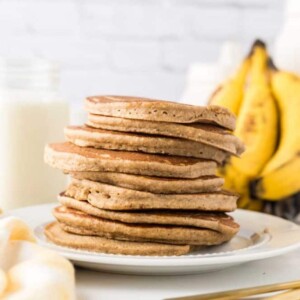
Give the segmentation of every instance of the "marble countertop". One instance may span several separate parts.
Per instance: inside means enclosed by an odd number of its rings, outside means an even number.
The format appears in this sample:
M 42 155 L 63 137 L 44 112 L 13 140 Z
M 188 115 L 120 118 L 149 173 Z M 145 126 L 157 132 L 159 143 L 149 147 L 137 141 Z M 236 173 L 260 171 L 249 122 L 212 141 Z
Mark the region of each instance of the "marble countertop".
M 79 300 L 92 299 L 105 299 L 115 300 L 119 299 L 142 300 L 152 300 L 206 293 L 239 288 L 296 280 L 300 280 L 300 249 L 285 255 L 269 259 L 248 263 L 218 271 L 196 275 L 172 276 L 146 276 L 122 275 L 105 273 L 78 268 L 76 272 L 77 288 L 77 295 Z

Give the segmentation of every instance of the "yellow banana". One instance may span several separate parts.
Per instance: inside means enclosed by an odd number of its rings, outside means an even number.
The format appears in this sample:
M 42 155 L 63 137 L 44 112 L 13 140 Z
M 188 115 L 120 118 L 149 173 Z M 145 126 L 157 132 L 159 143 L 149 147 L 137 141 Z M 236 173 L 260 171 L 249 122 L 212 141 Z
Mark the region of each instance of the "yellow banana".
M 226 165 L 218 169 L 219 170 L 218 175 L 219 175 L 225 178 L 224 188 L 234 192 L 236 192 L 241 195 L 246 193 L 245 192 L 249 189 L 248 188 L 249 177 L 241 173 L 232 166 L 230 165 Z
M 298 153 L 296 156 L 285 163 L 280 167 L 265 175 L 257 180 L 254 185 L 254 192 L 255 196 L 263 199 L 272 200 L 280 200 L 288 197 L 300 191 L 300 182 L 299 178 L 300 162 L 300 158 Z
M 248 194 L 242 195 L 238 201 L 238 207 L 240 208 L 257 211 L 261 211 L 263 208 L 264 203 L 260 200 L 251 198 L 251 197 L 248 192 Z
M 300 124 L 300 78 L 290 73 L 273 70 L 271 77 L 271 82 L 273 91 L 278 103 L 279 110 L 281 117 L 280 130 L 280 141 L 278 149 L 273 157 L 265 167 L 262 172 L 261 176 L 254 185 L 253 193 L 258 197 L 271 200 L 278 200 L 292 195 L 300 191 L 300 181 L 299 177 L 300 167 L 300 132 L 299 128 Z
M 249 186 L 250 178 L 246 175 L 238 171 L 232 166 L 228 165 L 220 168 L 219 171 L 219 175 L 225 177 L 225 181 L 224 188 L 228 190 L 233 192 L 237 192 L 240 196 L 238 203 L 238 207 L 246 209 L 257 210 L 261 210 L 262 202 L 251 198 L 250 193 Z
M 227 108 L 233 113 L 237 116 L 239 111 L 240 106 L 243 98 L 243 94 L 246 77 L 249 69 L 250 63 L 250 59 L 246 58 L 241 65 L 234 76 L 226 82 L 220 85 L 217 89 L 212 95 L 209 101 L 209 104 L 214 105 L 219 105 Z
M 259 44 L 254 47 L 251 59 L 250 78 L 249 85 L 246 90 L 244 99 L 240 109 L 239 115 L 235 132 L 235 135 L 243 141 L 246 147 L 246 151 L 240 156 L 242 158 L 232 157 L 230 163 L 235 169 L 251 178 L 258 176 L 267 162 L 273 154 L 276 146 L 277 138 L 277 111 L 275 101 L 273 98 L 267 77 L 267 64 L 268 56 L 264 45 Z

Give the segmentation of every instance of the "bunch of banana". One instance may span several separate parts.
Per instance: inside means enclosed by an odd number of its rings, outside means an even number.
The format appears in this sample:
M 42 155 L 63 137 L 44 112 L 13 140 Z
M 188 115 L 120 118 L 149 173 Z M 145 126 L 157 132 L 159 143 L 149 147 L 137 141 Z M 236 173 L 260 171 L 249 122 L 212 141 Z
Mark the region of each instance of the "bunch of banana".
M 225 106 L 237 116 L 237 125 L 234 133 L 245 143 L 246 151 L 239 157 L 232 157 L 224 166 L 220 167 L 219 172 L 225 179 L 225 187 L 230 190 L 238 192 L 241 196 L 239 203 L 240 207 L 256 210 L 261 210 L 264 200 L 280 200 L 300 192 L 300 179 L 296 171 L 300 172 L 300 131 L 297 123 L 300 118 L 300 78 L 294 75 L 276 69 L 269 58 L 265 44 L 257 40 L 253 45 L 250 53 L 232 78 L 219 87 L 210 100 L 210 104 Z
M 271 74 L 271 81 L 272 89 L 277 100 L 280 116 L 280 139 L 277 151 L 262 171 L 257 181 L 253 185 L 253 189 L 252 193 L 257 197 L 265 199 L 275 200 L 279 200 L 283 198 L 288 197 L 300 191 L 300 131 L 298 127 L 300 123 L 300 78 L 290 73 L 280 71 L 273 67 Z

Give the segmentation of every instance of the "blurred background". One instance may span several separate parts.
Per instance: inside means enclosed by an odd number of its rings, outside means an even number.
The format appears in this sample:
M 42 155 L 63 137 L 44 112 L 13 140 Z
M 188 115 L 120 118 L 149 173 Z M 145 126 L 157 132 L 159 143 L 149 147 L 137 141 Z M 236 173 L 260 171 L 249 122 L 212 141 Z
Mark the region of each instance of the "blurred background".
M 54 201 L 58 192 L 65 188 L 65 176 L 47 167 L 43 160 L 44 147 L 47 142 L 63 140 L 63 128 L 68 124 L 83 124 L 86 120 L 86 113 L 83 109 L 83 100 L 87 95 L 114 94 L 141 96 L 178 101 L 198 105 L 206 105 L 213 92 L 219 86 L 210 103 L 226 106 L 237 116 L 237 129 L 234 133 L 245 143 L 248 150 L 236 164 L 234 172 L 222 171 L 226 181 L 226 188 L 236 191 L 241 195 L 240 207 L 265 211 L 292 219 L 300 212 L 300 182 L 299 178 L 300 160 L 299 154 L 300 136 L 297 132 L 300 107 L 300 81 L 284 71 L 290 71 L 300 75 L 300 0 L 71 0 L 0 0 L 0 139 L 0 208 L 6 209 L 44 202 Z M 270 64 L 269 55 L 273 58 L 276 66 L 280 69 L 278 84 L 274 80 L 276 71 Z M 258 38 L 264 41 L 253 47 L 253 42 Z M 251 50 L 251 55 L 245 59 Z M 269 173 L 265 174 L 265 167 Z
M 106 0 L 0 0 L 0 56 L 23 57 L 36 56 L 56 61 L 61 64 L 61 94 L 73 103 L 79 103 L 86 95 L 97 94 L 126 94 L 178 100 L 185 96 L 186 71 L 193 62 L 214 63 L 219 59 L 222 45 L 229 40 L 238 44 L 241 50 L 236 54 L 238 63 L 242 55 L 246 54 L 255 38 L 259 37 L 265 40 L 271 50 L 282 25 L 284 12 L 283 8 L 285 1 L 273 0 Z

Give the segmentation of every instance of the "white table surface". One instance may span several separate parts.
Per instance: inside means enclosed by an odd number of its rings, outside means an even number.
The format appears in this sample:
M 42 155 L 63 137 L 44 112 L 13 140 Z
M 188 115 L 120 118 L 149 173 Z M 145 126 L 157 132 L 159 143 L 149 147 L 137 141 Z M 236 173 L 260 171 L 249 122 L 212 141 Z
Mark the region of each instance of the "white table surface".
M 113 300 L 119 299 L 126 300 L 135 300 L 139 299 L 144 300 L 153 300 L 207 293 L 253 286 L 290 281 L 295 280 L 300 280 L 300 247 L 298 250 L 282 256 L 244 264 L 234 267 L 218 271 L 196 275 L 174 276 L 140 276 L 112 274 L 82 269 L 78 268 L 76 273 L 77 299 L 82 300 L 98 299 Z M 9 212 L 8 215 L 14 215 L 24 219 L 33 228 L 35 228 L 36 219 L 50 220 L 51 216 L 51 207 L 57 204 L 45 204 L 45 205 L 23 208 Z
M 112 274 L 93 271 L 78 268 L 76 272 L 77 288 L 77 292 L 78 300 L 93 299 L 105 299 L 113 300 L 117 299 L 144 300 L 152 300 L 191 295 L 254 286 L 294 280 L 300 280 L 300 249 L 285 255 L 269 259 L 248 263 L 238 266 L 218 271 L 196 275 L 174 276 L 141 276 Z

